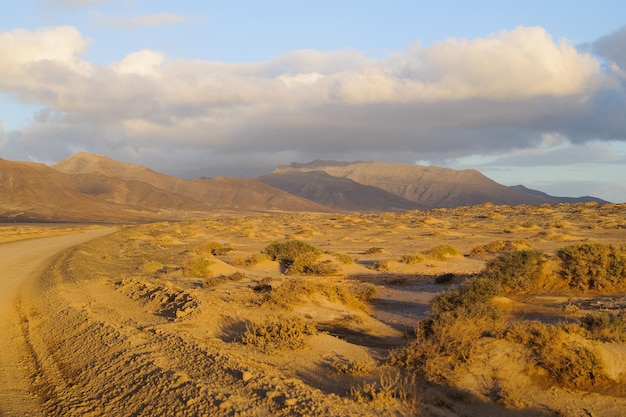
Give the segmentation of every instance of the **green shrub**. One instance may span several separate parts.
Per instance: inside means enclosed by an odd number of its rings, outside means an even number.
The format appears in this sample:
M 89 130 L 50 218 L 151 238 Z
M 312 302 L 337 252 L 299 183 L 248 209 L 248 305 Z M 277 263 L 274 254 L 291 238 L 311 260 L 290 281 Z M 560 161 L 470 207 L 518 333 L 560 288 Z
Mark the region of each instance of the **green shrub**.
M 484 278 L 477 278 L 466 283 L 455 289 L 437 294 L 431 303 L 431 315 L 437 316 L 447 312 L 452 312 L 454 315 L 457 310 L 461 315 L 480 316 L 484 314 L 491 316 L 497 315 L 495 308 L 488 305 L 489 301 L 495 296 L 501 293 L 501 288 L 499 284 L 492 280 Z
M 212 263 L 210 260 L 204 257 L 194 259 L 190 260 L 186 263 L 184 267 L 184 271 L 185 275 L 192 277 L 207 277 L 211 275 L 210 266 Z
M 266 247 L 262 252 L 271 258 L 270 259 L 279 261 L 283 266 L 288 274 L 306 273 L 306 270 L 313 267 L 321 253 L 318 249 L 306 242 L 298 240 L 291 240 L 284 242 L 274 242 Z
M 571 287 L 582 289 L 591 289 L 595 290 L 624 288 L 626 273 L 626 255 L 615 246 L 592 243 L 586 243 L 567 247 L 558 250 L 556 254 L 561 262 L 562 269 L 561 274 Z
M 534 250 L 523 250 L 519 251 L 507 252 L 488 262 L 482 276 L 496 282 L 505 290 L 521 291 L 530 289 L 537 284 L 541 276 L 543 263 L 546 261 L 545 256 L 542 252 Z

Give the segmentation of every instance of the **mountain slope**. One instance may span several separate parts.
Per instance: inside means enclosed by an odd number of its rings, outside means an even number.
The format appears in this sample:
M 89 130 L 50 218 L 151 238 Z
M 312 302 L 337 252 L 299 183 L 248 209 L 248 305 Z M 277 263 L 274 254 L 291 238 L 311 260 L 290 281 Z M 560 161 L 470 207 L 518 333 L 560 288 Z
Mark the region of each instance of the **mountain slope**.
M 595 202 L 604 204 L 609 202 L 608 201 L 598 198 L 590 196 L 574 197 L 565 197 L 553 196 L 546 193 L 538 190 L 530 189 L 522 185 L 518 185 L 514 186 L 510 186 L 509 188 L 516 189 L 524 192 L 530 194 L 538 196 L 546 199 L 550 204 L 571 203 Z
M 54 221 L 58 222 L 73 221 L 142 221 L 167 215 L 163 211 L 166 207 L 135 206 L 123 197 L 124 191 L 116 198 L 110 198 L 114 188 L 123 189 L 122 185 L 110 183 L 105 186 L 98 186 L 99 193 L 108 190 L 109 198 L 100 198 L 92 185 L 101 182 L 88 176 L 77 176 L 64 174 L 42 164 L 8 161 L 0 159 L 0 221 Z M 132 194 L 134 187 L 131 184 L 127 194 Z M 88 184 L 91 189 L 91 195 L 85 188 Z M 140 188 L 147 185 L 139 184 Z
M 375 187 L 360 184 L 350 179 L 334 177 L 322 171 L 310 171 L 306 172 L 290 171 L 283 172 L 279 169 L 269 174 L 259 177 L 261 181 L 271 186 L 308 199 L 340 211 L 380 212 L 385 211 L 399 211 L 423 208 L 418 204 Z
M 565 202 L 556 197 L 545 194 L 531 193 L 523 189 L 501 185 L 475 170 L 455 170 L 441 167 L 375 162 L 357 162 L 353 163 L 317 160 L 307 164 L 293 164 L 289 167 L 281 167 L 283 174 L 299 172 L 324 171 L 332 176 L 350 179 L 359 183 L 379 188 L 428 208 L 445 208 L 476 205 L 489 202 L 498 205 L 539 204 Z M 575 201 L 591 201 L 584 199 Z
M 83 152 L 79 152 L 53 165 L 53 168 L 65 173 L 74 174 L 97 173 L 112 178 L 127 180 L 138 181 L 149 184 L 154 187 L 192 199 L 212 209 L 228 209 L 252 211 L 270 210 L 285 211 L 310 211 L 325 212 L 329 209 L 313 202 L 269 186 L 256 179 L 244 178 L 224 178 L 224 177 L 190 180 L 183 179 L 157 172 L 145 167 L 121 162 L 102 156 Z

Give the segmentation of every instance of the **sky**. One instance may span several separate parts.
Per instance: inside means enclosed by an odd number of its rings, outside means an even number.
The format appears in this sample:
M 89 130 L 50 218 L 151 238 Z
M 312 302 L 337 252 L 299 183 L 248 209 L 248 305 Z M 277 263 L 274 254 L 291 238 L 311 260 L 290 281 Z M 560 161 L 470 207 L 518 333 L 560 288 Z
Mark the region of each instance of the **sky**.
M 505 185 L 522 185 L 560 196 L 593 195 L 616 203 L 626 202 L 626 3 L 620 0 L 432 1 L 318 0 L 314 1 L 110 0 L 28 0 L 13 3 L 0 14 L 0 158 L 52 164 L 82 150 L 186 178 L 225 176 L 252 177 L 272 171 L 276 166 L 315 160 L 378 161 L 474 169 Z

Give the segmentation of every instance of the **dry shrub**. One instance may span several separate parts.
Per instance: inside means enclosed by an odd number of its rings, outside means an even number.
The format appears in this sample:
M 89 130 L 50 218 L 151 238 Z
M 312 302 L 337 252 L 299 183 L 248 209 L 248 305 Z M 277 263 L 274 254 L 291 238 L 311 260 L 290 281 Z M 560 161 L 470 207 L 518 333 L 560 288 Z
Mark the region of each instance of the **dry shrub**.
M 461 255 L 461 253 L 455 248 L 450 245 L 440 245 L 426 252 L 426 255 L 430 258 L 434 260 L 444 261 L 449 259 L 453 257 Z
M 161 262 L 157 261 L 148 261 L 141 266 L 141 270 L 146 273 L 153 273 L 163 268 L 164 266 Z
M 227 253 L 233 250 L 232 248 L 228 247 L 221 243 L 213 241 L 206 243 L 198 248 L 197 251 L 199 253 L 209 253 L 215 256 L 225 255 Z
M 390 270 L 389 262 L 385 260 L 378 260 L 380 261 L 376 261 L 368 268 L 375 270 L 375 271 L 386 272 Z
M 271 287 L 267 301 L 281 308 L 289 309 L 301 301 L 304 297 L 309 297 L 318 291 L 315 284 L 307 279 L 296 279 L 292 278 L 287 280 L 280 285 L 275 287 Z
M 596 290 L 611 289 L 623 289 L 626 285 L 626 254 L 616 246 L 593 243 L 586 243 L 567 247 L 558 250 L 556 254 L 561 262 L 562 269 L 561 274 L 571 287 Z
M 331 301 L 338 301 L 345 305 L 353 307 L 368 312 L 369 310 L 369 302 L 377 298 L 378 294 L 376 286 L 368 283 L 339 283 L 335 284 L 320 284 L 316 287 L 318 291 Z
M 204 257 L 192 259 L 185 263 L 184 270 L 185 275 L 192 277 L 206 277 L 211 276 L 210 266 L 212 263 L 210 260 Z
M 528 248 L 531 246 L 529 242 L 525 240 L 517 240 L 509 241 L 497 240 L 483 245 L 478 246 L 474 248 L 470 251 L 470 256 L 474 256 L 490 254 L 519 250 L 524 248 Z
M 352 397 L 355 401 L 360 403 L 381 402 L 385 403 L 398 397 L 400 392 L 399 390 L 402 380 L 401 373 L 389 371 L 383 373 L 379 376 L 378 380 L 373 382 L 351 387 L 351 393 Z
M 207 288 L 211 288 L 217 286 L 226 282 L 240 281 L 248 277 L 246 274 L 241 272 L 234 272 L 233 274 L 226 276 L 217 276 L 215 277 L 211 276 L 207 277 L 202 281 L 203 287 Z
M 596 339 L 605 342 L 616 342 L 621 343 L 626 342 L 626 312 L 609 312 L 602 311 L 589 313 L 581 318 L 581 326 L 587 331 L 590 338 Z
M 592 349 L 590 345 L 580 340 L 580 336 L 571 333 L 571 329 L 564 326 L 558 326 L 536 322 L 523 322 L 512 325 L 505 336 L 507 340 L 522 344 L 531 349 L 536 357 L 537 364 L 547 370 L 553 380 L 567 387 L 582 388 L 598 385 L 607 380 L 602 361 L 600 355 Z
M 369 302 L 377 297 L 377 287 L 368 283 L 351 283 L 347 282 L 335 283 L 331 283 L 313 282 L 307 279 L 289 279 L 281 285 L 271 288 L 267 301 L 272 303 L 282 308 L 290 308 L 302 301 L 319 293 L 332 302 L 340 302 L 345 305 L 360 309 L 367 312 L 369 309 Z
M 298 316 L 277 316 L 279 317 L 269 318 L 260 323 L 249 323 L 242 338 L 242 343 L 253 346 L 267 353 L 278 350 L 287 349 L 292 350 L 302 348 L 304 345 L 306 337 L 317 333 L 316 327 L 313 323 L 306 321 Z
M 303 273 L 308 275 L 327 276 L 336 275 L 340 272 L 340 268 L 330 260 L 323 260 L 325 261 L 318 262 L 306 263 L 302 265 L 301 269 L 299 268 L 294 269 L 295 272 L 299 270 Z
M 364 251 L 363 254 L 367 255 L 372 254 L 377 254 L 382 253 L 384 252 L 384 248 L 380 247 L 371 247 Z
M 340 262 L 346 265 L 350 265 L 354 263 L 354 259 L 350 256 L 346 254 L 336 253 L 332 253 L 333 256 Z
M 269 255 L 262 253 L 256 253 L 244 258 L 237 258 L 232 261 L 233 266 L 246 266 L 248 267 L 256 265 L 265 261 L 270 260 Z
M 499 317 L 493 317 L 491 311 L 480 313 L 463 309 L 452 312 L 445 312 L 433 318 L 422 320 L 416 329 L 417 338 L 405 346 L 391 351 L 388 357 L 389 363 L 405 369 L 409 372 L 414 372 L 433 382 L 446 383 L 450 378 L 453 372 L 470 360 L 476 347 L 476 343 L 481 337 L 498 335 L 504 332 L 505 322 Z
M 376 368 L 376 363 L 369 355 L 365 354 L 362 358 L 354 360 L 349 359 L 342 356 L 334 357 L 329 360 L 329 365 L 334 372 L 339 374 L 356 375 L 368 374 Z
M 423 255 L 419 253 L 413 253 L 415 254 L 404 255 L 400 258 L 400 262 L 411 265 L 420 263 L 424 261 L 425 259 L 424 255 Z

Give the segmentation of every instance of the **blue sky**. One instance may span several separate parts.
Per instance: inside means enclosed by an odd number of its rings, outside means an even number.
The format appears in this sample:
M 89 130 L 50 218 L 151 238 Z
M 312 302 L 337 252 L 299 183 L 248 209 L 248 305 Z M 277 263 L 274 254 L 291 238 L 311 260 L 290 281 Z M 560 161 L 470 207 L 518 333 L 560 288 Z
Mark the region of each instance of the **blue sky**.
M 615 202 L 626 202 L 626 4 L 619 1 L 439 1 L 264 1 L 45 0 L 18 2 L 0 17 L 0 158 L 53 163 L 82 149 L 180 176 L 257 176 L 279 165 L 321 159 L 346 160 L 373 160 L 440 165 L 458 169 L 475 168 L 504 185 L 521 184 L 557 195 L 594 195 Z

